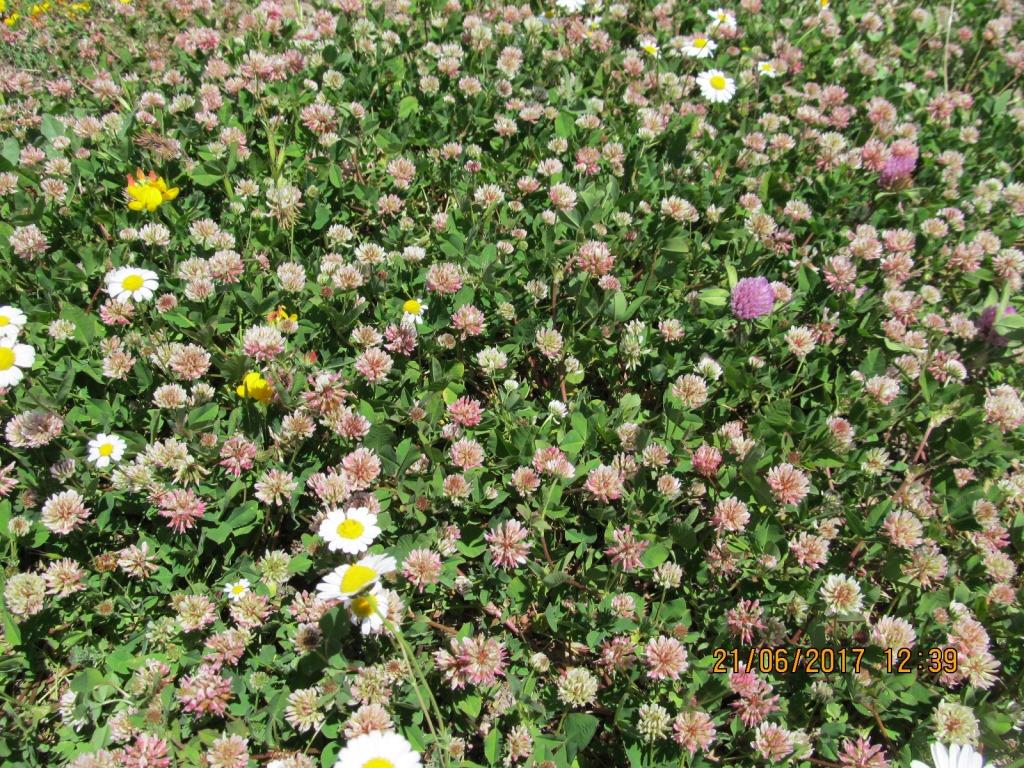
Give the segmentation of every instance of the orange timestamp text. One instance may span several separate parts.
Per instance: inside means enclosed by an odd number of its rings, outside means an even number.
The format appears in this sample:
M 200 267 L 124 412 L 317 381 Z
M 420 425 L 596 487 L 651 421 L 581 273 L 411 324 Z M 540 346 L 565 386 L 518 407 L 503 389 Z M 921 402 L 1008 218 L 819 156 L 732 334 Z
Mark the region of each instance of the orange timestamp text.
M 834 673 L 859 672 L 865 648 L 841 648 L 763 647 L 744 650 L 717 648 L 713 650 L 714 663 L 712 667 L 712 673 L 748 671 L 766 674 L 817 673 L 830 674 Z
M 743 671 L 771 674 L 807 673 L 811 674 L 860 673 L 864 655 L 868 649 L 861 647 L 812 648 L 792 647 L 761 647 L 763 648 L 735 649 L 717 648 L 713 650 L 712 672 L 720 674 Z M 885 673 L 906 674 L 915 671 L 934 674 L 958 672 L 958 650 L 951 647 L 932 647 L 928 648 L 885 648 L 881 668 Z

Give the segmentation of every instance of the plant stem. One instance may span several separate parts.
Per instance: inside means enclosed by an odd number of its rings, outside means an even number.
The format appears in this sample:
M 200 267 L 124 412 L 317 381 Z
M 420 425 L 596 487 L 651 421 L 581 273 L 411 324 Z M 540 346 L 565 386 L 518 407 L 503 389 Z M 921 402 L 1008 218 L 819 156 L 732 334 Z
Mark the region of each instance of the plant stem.
M 448 768 L 449 764 L 447 748 L 449 744 L 449 737 L 437 703 L 412 650 L 402 635 L 400 629 L 392 623 L 388 622 L 388 628 L 393 633 L 391 636 L 402 655 L 414 678 L 411 682 L 425 719 L 438 748 L 442 766 Z M 431 722 L 430 712 L 431 707 L 438 722 L 436 726 Z M 428 707 L 423 694 L 424 690 L 429 699 L 430 707 Z

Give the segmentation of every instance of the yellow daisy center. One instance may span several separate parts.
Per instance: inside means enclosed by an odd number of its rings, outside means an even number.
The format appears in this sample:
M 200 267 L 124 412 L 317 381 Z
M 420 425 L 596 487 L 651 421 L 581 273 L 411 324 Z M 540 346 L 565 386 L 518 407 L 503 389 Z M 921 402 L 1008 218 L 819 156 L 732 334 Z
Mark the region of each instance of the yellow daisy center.
M 134 292 L 142 288 L 144 284 L 144 278 L 137 274 L 133 274 L 124 278 L 122 282 L 122 286 L 125 290 Z
M 10 322 L 9 318 L 7 316 L 1 315 L 0 316 L 0 327 L 2 327 L 7 326 Z
M 408 314 L 419 315 L 422 310 L 422 305 L 418 300 L 414 299 L 409 299 L 403 303 L 403 311 Z
M 378 613 L 378 606 L 376 598 L 371 593 L 354 599 L 350 604 L 350 609 L 355 616 L 361 619 L 365 619 Z
M 362 535 L 365 530 L 364 524 L 357 520 L 349 518 L 341 522 L 337 528 L 337 534 L 343 538 L 353 540 L 357 539 Z
M 378 757 L 374 757 L 363 764 L 362 768 L 395 768 L 394 764 L 390 761 L 384 758 Z
M 693 45 L 698 48 L 703 48 L 707 46 L 708 40 L 704 38 L 697 38 L 693 41 Z
M 245 593 L 245 585 L 237 584 L 232 586 L 232 592 L 237 595 Z
M 14 365 L 15 359 L 15 355 L 12 349 L 4 347 L 0 347 L 0 371 L 4 371 L 9 369 Z
M 99 455 L 106 457 L 111 456 L 114 450 L 113 444 L 109 443 L 105 443 L 98 447 Z
M 357 564 L 349 567 L 342 578 L 340 585 L 342 593 L 349 594 L 356 593 L 374 581 L 377 577 L 377 572 L 371 567 L 364 565 Z
M 712 88 L 716 90 L 724 90 L 727 85 L 726 80 L 723 76 L 719 75 L 715 75 L 710 78 L 709 82 Z

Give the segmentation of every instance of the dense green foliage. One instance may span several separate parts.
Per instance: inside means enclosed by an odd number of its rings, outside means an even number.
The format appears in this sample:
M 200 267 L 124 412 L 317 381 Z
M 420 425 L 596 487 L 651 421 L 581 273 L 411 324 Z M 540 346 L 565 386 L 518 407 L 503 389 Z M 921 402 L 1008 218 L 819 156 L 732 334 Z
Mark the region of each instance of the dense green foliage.
M 927 758 L 931 742 L 971 744 L 998 766 L 1022 766 L 1024 492 L 1021 321 L 1024 7 L 1019 1 L 942 3 L 746 0 L 724 9 L 681 2 L 523 4 L 338 0 L 222 4 L 199 0 L 24 4 L 6 2 L 0 44 L 0 498 L 0 685 L 0 762 L 6 765 L 408 768 L 414 757 L 367 763 L 358 734 L 395 729 L 430 766 L 762 766 L 892 768 Z

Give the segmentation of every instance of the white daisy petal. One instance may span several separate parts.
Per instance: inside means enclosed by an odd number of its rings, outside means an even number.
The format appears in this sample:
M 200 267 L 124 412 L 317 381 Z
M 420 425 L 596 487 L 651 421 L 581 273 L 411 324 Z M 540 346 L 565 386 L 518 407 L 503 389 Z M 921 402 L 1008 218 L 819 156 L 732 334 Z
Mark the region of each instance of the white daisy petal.
M 244 578 L 236 582 L 227 584 L 223 589 L 229 600 L 236 601 L 240 599 L 250 591 L 250 584 L 248 580 Z
M 404 737 L 391 731 L 375 731 L 350 739 L 338 755 L 334 768 L 364 768 L 367 764 L 386 766 L 393 768 L 418 768 L 422 765 L 420 756 Z
M 131 267 L 126 267 L 113 270 L 105 275 L 105 284 L 107 292 L 115 299 L 119 301 L 145 301 L 151 299 L 159 285 L 158 275 L 151 270 Z
M 30 369 L 35 360 L 35 349 L 29 345 L 15 343 L 15 337 L 5 334 L 0 336 L 0 387 L 8 387 L 18 383 L 23 377 L 23 369 Z
M 104 468 L 120 460 L 123 456 L 127 445 L 125 441 L 117 435 L 101 433 L 88 442 L 88 460 L 99 468 Z
M 17 344 L 13 346 L 14 354 L 14 364 L 19 367 L 27 369 L 31 367 L 35 360 L 35 350 L 30 346 L 23 344 Z
M 362 591 L 375 585 L 381 576 L 394 570 L 396 566 L 395 558 L 385 555 L 368 555 L 353 563 L 340 566 L 326 576 L 316 588 L 324 598 L 348 600 Z
M 320 535 L 328 544 L 330 551 L 341 551 L 347 554 L 358 554 L 366 550 L 381 532 L 375 515 L 366 507 L 359 507 L 346 510 L 340 509 L 331 510 L 322 522 L 318 531 Z

